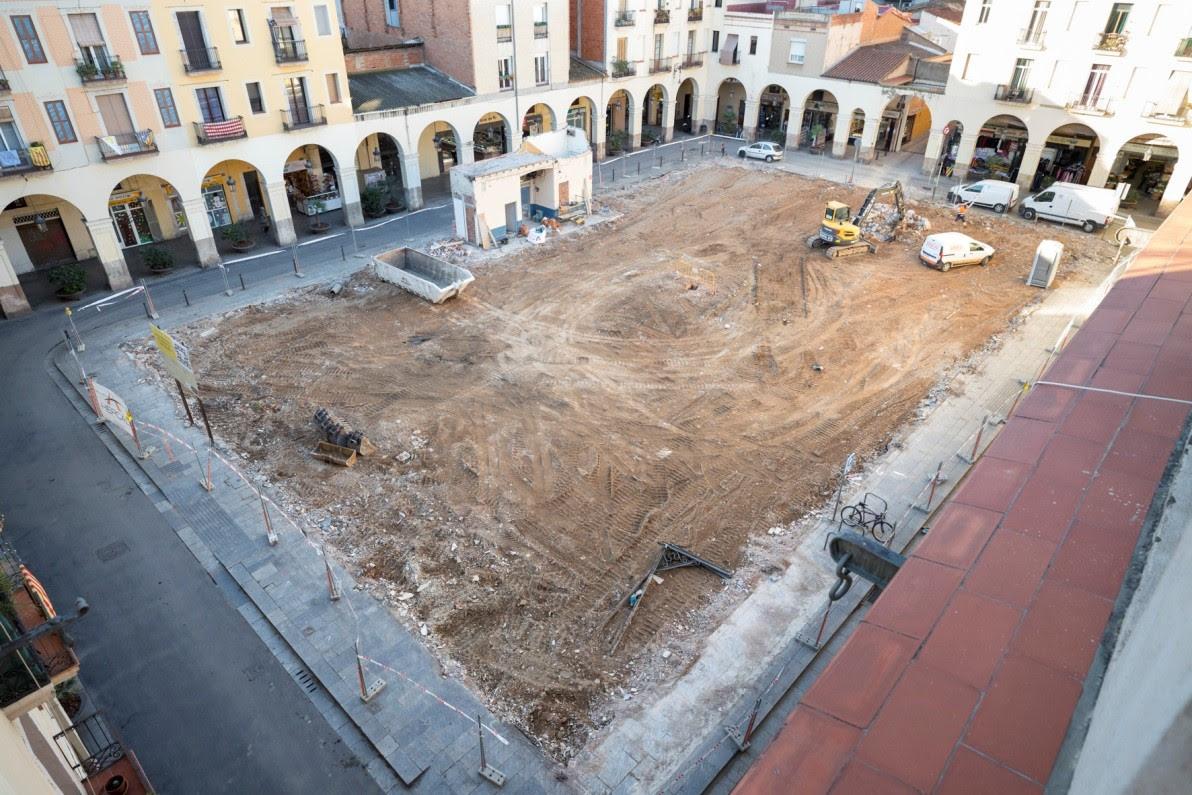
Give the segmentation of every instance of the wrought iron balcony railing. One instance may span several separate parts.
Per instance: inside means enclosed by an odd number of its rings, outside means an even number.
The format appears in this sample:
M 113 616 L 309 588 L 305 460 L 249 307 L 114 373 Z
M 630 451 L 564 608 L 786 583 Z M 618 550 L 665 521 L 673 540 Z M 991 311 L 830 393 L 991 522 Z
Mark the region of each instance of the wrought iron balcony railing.
M 198 143 L 204 145 L 245 138 L 247 135 L 242 116 L 237 116 L 226 120 L 211 122 L 194 122 L 193 124 Z
M 95 137 L 101 156 L 105 161 L 109 161 L 131 156 L 154 153 L 158 152 L 152 129 L 146 129 L 127 133 Z
M 276 39 L 273 43 L 276 62 L 280 64 L 300 62 L 308 61 L 308 56 L 305 41 L 300 39 Z
M 323 104 L 305 107 L 297 107 L 283 110 L 283 128 L 288 131 L 308 127 L 323 125 L 327 123 Z
M 194 49 L 180 49 L 184 70 L 188 73 L 217 70 L 222 68 L 218 55 L 217 48 L 209 47 Z

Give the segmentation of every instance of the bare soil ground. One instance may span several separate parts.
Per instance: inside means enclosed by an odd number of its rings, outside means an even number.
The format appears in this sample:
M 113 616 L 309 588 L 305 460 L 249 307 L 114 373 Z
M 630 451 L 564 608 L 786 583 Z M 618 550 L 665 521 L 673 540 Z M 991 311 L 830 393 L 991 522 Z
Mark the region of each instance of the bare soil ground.
M 730 569 L 739 564 L 750 539 L 823 503 L 842 458 L 855 449 L 864 459 L 883 447 L 946 370 L 982 346 L 1040 292 L 1023 284 L 1039 237 L 1057 237 L 1069 246 L 1060 279 L 1103 273 L 1113 248 L 1091 236 L 995 219 L 968 231 L 1000 248 L 993 265 L 936 272 L 916 261 L 923 232 L 905 234 L 875 255 L 832 261 L 804 247 L 830 197 L 859 205 L 865 191 L 762 169 L 711 166 L 607 199 L 618 220 L 477 267 L 477 282 L 461 297 L 438 307 L 360 275 L 337 298 L 311 290 L 285 302 L 250 308 L 189 332 L 213 422 L 233 445 L 324 529 L 345 558 L 402 617 L 423 627 L 450 671 L 460 668 L 499 709 L 562 758 L 571 754 L 590 730 L 592 710 L 631 675 L 625 661 L 695 615 L 722 583 L 699 569 L 668 572 L 650 591 L 615 656 L 608 653 L 618 603 L 654 560 L 660 541 L 674 542 Z M 331 467 L 308 456 L 319 437 L 311 415 L 324 406 L 367 434 L 381 451 L 350 469 Z M 955 226 L 943 209 L 916 208 L 938 230 Z

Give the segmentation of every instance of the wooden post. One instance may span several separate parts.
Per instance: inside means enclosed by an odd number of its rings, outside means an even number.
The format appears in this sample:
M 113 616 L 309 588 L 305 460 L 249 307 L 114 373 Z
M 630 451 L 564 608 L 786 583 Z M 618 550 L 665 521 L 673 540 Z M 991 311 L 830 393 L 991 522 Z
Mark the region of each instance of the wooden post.
M 182 400 L 183 405 L 185 409 L 189 425 L 194 426 L 195 422 L 183 386 L 179 380 L 175 379 L 179 394 Z
M 270 546 L 276 546 L 279 540 L 277 535 L 274 530 L 268 510 L 266 502 L 263 495 L 259 495 L 266 529 L 267 540 Z
M 200 396 L 196 392 L 196 398 L 209 440 L 211 444 L 214 444 L 213 436 L 207 413 L 203 402 Z
M 325 570 L 329 592 L 330 601 L 338 601 L 341 597 L 341 593 L 337 582 L 334 577 L 326 551 L 322 549 L 325 566 Z

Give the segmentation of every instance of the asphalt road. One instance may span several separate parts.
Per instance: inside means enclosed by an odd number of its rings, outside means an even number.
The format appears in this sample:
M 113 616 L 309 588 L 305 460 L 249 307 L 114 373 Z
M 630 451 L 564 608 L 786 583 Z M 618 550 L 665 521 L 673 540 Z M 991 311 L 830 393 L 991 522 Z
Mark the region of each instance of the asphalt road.
M 0 509 L 7 517 L 6 537 L 62 607 L 84 596 L 93 608 L 72 630 L 86 690 L 141 761 L 153 785 L 162 793 L 366 793 L 379 791 L 365 770 L 182 543 L 152 502 L 143 494 L 51 378 L 47 368 L 50 350 L 62 340 L 63 317 L 60 307 L 45 307 L 28 317 L 0 322 Z M 450 227 L 450 208 L 434 210 L 358 236 L 362 245 L 392 245 Z M 223 278 L 217 271 L 195 271 L 152 287 L 159 308 L 182 304 L 184 288 L 191 302 L 223 291 Z M 228 267 L 234 285 L 242 272 L 251 280 L 291 275 L 291 256 L 285 251 Z M 299 250 L 305 269 L 316 273 L 319 260 L 340 259 L 340 245 L 352 243 L 347 235 L 318 241 Z M 143 313 L 139 301 L 80 318 L 84 340 L 88 327 Z M 105 563 L 96 552 L 121 544 L 128 548 Z

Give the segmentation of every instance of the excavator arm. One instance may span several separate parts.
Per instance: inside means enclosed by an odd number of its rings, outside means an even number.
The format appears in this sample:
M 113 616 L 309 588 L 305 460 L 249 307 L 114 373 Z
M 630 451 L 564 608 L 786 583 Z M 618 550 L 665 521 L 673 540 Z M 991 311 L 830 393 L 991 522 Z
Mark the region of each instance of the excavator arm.
M 852 223 L 859 226 L 868 215 L 875 203 L 880 199 L 890 196 L 892 202 L 895 206 L 899 221 L 905 214 L 904 196 L 900 180 L 874 189 L 866 197 Z

